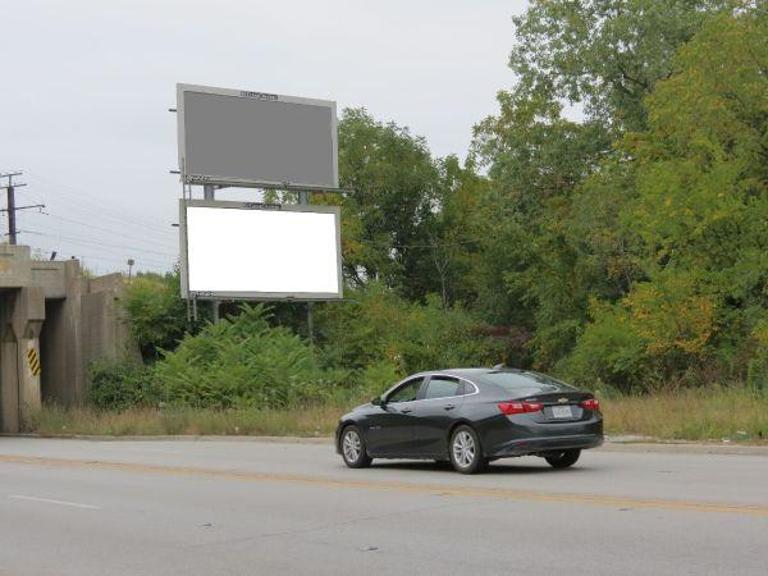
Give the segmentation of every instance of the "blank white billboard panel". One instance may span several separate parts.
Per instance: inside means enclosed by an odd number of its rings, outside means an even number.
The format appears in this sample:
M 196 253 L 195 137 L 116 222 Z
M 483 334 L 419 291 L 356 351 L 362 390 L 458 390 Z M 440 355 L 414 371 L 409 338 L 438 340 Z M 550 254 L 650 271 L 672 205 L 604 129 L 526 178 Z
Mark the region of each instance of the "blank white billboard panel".
M 186 241 L 186 256 L 183 269 L 188 294 L 200 297 L 271 299 L 276 298 L 321 299 L 342 298 L 338 207 L 306 206 L 283 206 L 278 209 L 236 202 L 182 201 L 182 242 Z
M 192 184 L 210 184 L 319 189 L 338 187 L 337 160 L 337 123 L 335 102 L 264 93 L 179 84 L 177 88 L 177 103 L 179 150 L 179 165 L 183 181 Z

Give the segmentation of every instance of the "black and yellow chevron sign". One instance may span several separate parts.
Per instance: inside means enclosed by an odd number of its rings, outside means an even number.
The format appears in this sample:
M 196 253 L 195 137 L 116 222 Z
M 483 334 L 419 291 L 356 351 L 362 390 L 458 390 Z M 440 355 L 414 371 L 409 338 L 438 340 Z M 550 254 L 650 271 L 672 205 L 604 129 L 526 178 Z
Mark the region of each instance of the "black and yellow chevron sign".
M 42 370 L 40 361 L 39 356 L 36 349 L 33 348 L 28 350 L 26 355 L 29 367 L 31 372 L 33 376 L 39 376 Z

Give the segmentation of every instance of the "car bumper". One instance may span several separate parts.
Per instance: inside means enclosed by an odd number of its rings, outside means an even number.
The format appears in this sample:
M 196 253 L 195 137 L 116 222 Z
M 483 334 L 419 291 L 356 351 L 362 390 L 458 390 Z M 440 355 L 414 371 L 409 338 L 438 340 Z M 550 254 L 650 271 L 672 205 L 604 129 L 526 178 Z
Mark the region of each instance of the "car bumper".
M 604 442 L 603 434 L 581 434 L 577 435 L 551 436 L 535 438 L 515 439 L 495 446 L 491 452 L 486 455 L 490 457 L 509 457 L 529 455 L 544 452 L 573 449 L 587 449 L 599 446 Z

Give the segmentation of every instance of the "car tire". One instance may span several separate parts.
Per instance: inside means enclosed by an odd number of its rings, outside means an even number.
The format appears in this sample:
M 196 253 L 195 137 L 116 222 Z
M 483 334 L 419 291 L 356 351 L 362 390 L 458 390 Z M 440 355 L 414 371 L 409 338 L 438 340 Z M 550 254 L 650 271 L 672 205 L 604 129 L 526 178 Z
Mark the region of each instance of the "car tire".
M 343 429 L 340 440 L 340 445 L 342 457 L 346 465 L 351 468 L 363 468 L 367 467 L 371 464 L 372 460 L 367 453 L 364 438 L 359 428 L 354 425 L 349 425 Z
M 565 450 L 545 457 L 545 459 L 551 467 L 558 469 L 568 468 L 577 462 L 581 453 L 581 449 L 572 449 L 570 450 Z
M 466 425 L 460 425 L 453 432 L 450 439 L 449 448 L 449 455 L 452 466 L 458 472 L 465 474 L 471 474 L 479 472 L 484 469 L 487 463 L 483 455 L 479 438 L 474 429 Z

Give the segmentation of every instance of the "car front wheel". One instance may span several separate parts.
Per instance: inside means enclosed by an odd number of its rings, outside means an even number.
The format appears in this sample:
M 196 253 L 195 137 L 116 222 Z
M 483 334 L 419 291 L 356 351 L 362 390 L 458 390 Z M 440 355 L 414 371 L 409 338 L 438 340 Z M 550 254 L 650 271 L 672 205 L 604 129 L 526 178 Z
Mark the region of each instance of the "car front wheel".
M 369 466 L 373 460 L 367 454 L 364 440 L 360 430 L 357 426 L 351 425 L 343 429 L 341 441 L 341 450 L 343 459 L 346 465 L 351 468 L 363 468 Z
M 546 461 L 554 468 L 558 469 L 570 467 L 578 461 L 581 451 L 580 449 L 573 449 L 569 450 L 566 450 L 545 456 Z
M 449 453 L 452 465 L 456 471 L 465 474 L 472 474 L 484 469 L 486 462 L 483 456 L 479 439 L 476 432 L 470 427 L 465 425 L 461 425 L 455 430 L 451 436 Z

